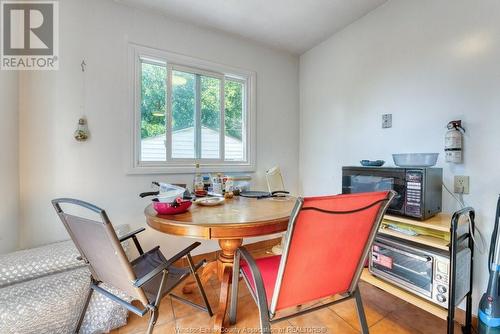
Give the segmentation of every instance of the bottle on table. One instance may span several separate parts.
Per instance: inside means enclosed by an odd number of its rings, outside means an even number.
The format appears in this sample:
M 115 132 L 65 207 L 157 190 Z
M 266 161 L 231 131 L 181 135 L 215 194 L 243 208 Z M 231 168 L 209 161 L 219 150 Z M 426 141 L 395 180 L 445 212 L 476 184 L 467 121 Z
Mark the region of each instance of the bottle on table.
M 224 194 L 223 193 L 223 190 L 221 174 L 219 173 L 218 172 L 217 176 L 212 178 L 212 183 L 213 193 L 220 195 Z
M 204 191 L 204 185 L 203 178 L 200 172 L 200 167 L 199 163 L 196 163 L 196 170 L 193 185 L 193 192 L 196 194 Z
M 224 188 L 225 191 L 224 196 L 226 198 L 233 198 L 234 194 L 234 183 L 232 178 L 227 176 Z

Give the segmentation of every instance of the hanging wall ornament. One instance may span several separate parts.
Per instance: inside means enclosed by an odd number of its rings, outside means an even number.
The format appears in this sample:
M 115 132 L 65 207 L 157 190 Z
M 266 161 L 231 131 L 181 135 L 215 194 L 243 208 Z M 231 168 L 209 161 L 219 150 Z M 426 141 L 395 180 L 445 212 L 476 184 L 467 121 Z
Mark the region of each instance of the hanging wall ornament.
M 77 129 L 74 134 L 74 138 L 78 141 L 83 142 L 81 141 L 86 141 L 89 137 L 89 133 L 86 119 L 82 118 L 80 118 L 78 122 L 78 126 Z
M 87 121 L 85 117 L 81 117 L 78 122 L 77 128 L 74 133 L 74 137 L 77 141 L 82 142 L 88 139 L 90 135 Z M 81 107 L 80 105 L 81 113 L 84 114 L 85 112 L 86 85 L 85 78 L 85 72 L 87 64 L 86 64 L 84 59 L 81 63 L 82 79 L 82 86 Z

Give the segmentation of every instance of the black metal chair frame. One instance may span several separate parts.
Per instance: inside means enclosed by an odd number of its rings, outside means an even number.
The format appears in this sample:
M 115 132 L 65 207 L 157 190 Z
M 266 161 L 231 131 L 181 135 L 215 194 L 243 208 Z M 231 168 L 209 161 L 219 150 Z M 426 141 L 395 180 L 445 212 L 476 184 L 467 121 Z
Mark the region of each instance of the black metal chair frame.
M 79 318 L 75 332 L 78 333 L 80 329 L 93 292 L 94 291 L 98 292 L 111 299 L 135 314 L 142 317 L 149 312 L 150 316 L 147 333 L 151 334 L 158 318 L 158 311 L 162 297 L 169 295 L 173 298 L 208 313 L 211 317 L 213 313 L 200 279 L 196 271 L 205 264 L 207 260 L 203 260 L 195 265 L 191 255 L 191 251 L 200 245 L 200 242 L 195 242 L 148 273 L 130 283 L 136 288 L 141 288 L 147 283 L 156 277 L 161 274 L 161 280 L 155 300 L 147 304 L 143 309 L 139 308 L 115 295 L 99 286 L 100 281 L 96 280 L 91 273 L 91 282 L 89 292 L 86 298 L 85 303 Z M 189 266 L 189 270 L 194 278 L 204 302 L 205 306 L 197 304 L 187 299 L 182 298 L 170 292 L 190 275 L 183 275 L 168 291 L 162 291 L 172 265 L 185 256 Z M 65 198 L 52 200 L 52 203 L 57 213 L 63 222 L 69 234 L 73 237 L 64 217 L 64 212 L 61 208 L 60 204 L 71 204 L 83 207 L 92 211 L 100 215 L 103 224 L 111 224 L 105 210 L 86 202 L 80 200 Z M 119 238 L 120 243 L 132 239 L 140 256 L 144 254 L 144 252 L 137 237 L 138 233 L 145 231 L 145 228 L 140 228 Z M 79 260 L 83 260 L 89 266 L 91 265 L 75 241 L 75 245 L 78 249 L 80 253 Z
M 304 199 L 298 198 L 294 208 L 290 217 L 288 228 L 285 238 L 283 252 L 279 268 L 274 292 L 272 298 L 270 308 L 268 303 L 263 280 L 257 265 L 254 259 L 245 247 L 238 248 L 235 253 L 232 277 L 232 288 L 230 306 L 229 321 L 232 326 L 236 323 L 238 290 L 238 280 L 240 273 L 243 278 L 251 295 L 258 306 L 260 321 L 261 333 L 271 333 L 271 324 L 319 310 L 348 300 L 354 298 L 356 303 L 356 307 L 362 334 L 368 334 L 369 332 L 361 296 L 359 291 L 358 284 L 364 265 L 365 260 L 369 253 L 370 247 L 374 240 L 384 214 L 389 204 L 395 195 L 395 192 L 390 191 L 388 197 L 382 200 L 373 203 L 365 207 L 348 211 L 330 211 L 312 207 L 303 207 Z M 278 299 L 285 268 L 290 245 L 294 231 L 297 218 L 301 210 L 314 210 L 329 214 L 350 214 L 366 210 L 380 203 L 383 203 L 370 232 L 368 241 L 358 265 L 349 290 L 340 299 L 303 310 L 301 310 L 289 315 L 275 318 Z M 248 279 L 240 267 L 240 261 L 241 257 L 245 260 L 252 274 L 255 291 Z

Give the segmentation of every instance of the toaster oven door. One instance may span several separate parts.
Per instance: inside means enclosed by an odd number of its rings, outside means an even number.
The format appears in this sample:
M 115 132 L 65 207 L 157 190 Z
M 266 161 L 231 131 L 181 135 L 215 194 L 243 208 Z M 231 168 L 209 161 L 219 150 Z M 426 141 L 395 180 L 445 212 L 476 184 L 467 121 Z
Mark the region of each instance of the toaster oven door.
M 420 252 L 417 250 L 403 246 L 395 246 L 386 244 L 380 241 L 376 241 L 372 248 L 372 257 L 370 263 L 370 267 L 371 271 L 397 284 L 406 288 L 411 291 L 416 292 L 428 298 L 432 298 L 433 262 L 433 257 Z

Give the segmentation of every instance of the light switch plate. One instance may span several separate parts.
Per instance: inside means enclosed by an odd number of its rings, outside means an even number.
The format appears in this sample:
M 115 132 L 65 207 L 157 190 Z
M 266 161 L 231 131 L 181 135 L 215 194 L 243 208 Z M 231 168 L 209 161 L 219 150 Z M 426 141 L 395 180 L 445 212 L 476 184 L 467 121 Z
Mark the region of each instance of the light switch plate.
M 469 194 L 469 176 L 464 176 L 456 175 L 454 178 L 454 192 L 458 194 Z
M 392 126 L 392 114 L 383 114 L 382 117 L 382 128 L 391 128 Z

